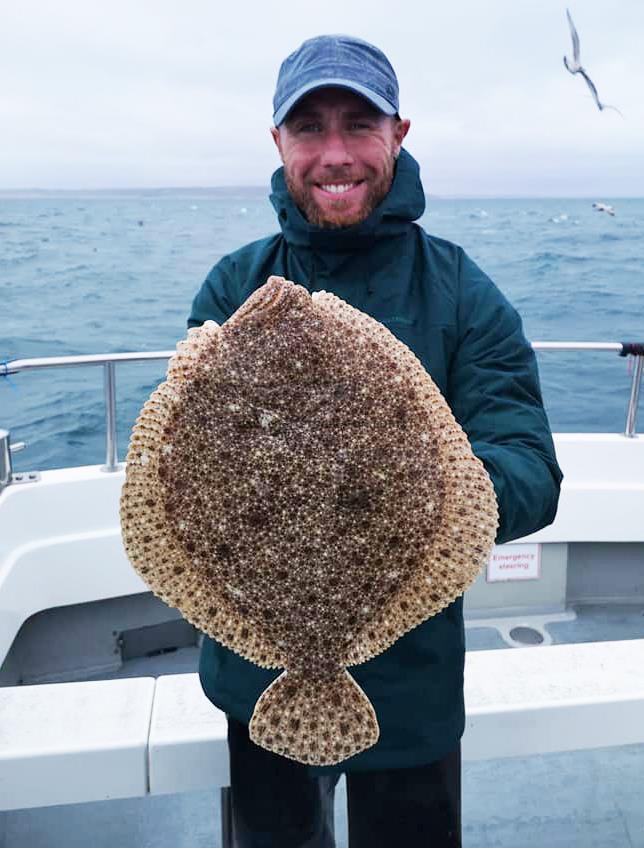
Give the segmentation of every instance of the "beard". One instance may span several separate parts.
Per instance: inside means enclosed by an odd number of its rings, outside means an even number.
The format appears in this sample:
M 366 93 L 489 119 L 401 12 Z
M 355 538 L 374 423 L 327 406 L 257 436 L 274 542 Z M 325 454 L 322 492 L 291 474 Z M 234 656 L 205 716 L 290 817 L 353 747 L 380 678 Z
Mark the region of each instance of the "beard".
M 311 184 L 295 181 L 285 165 L 284 174 L 287 188 L 293 200 L 310 224 L 321 228 L 332 229 L 344 228 L 360 223 L 366 219 L 386 196 L 392 184 L 396 158 L 392 153 L 383 172 L 374 180 L 371 172 L 366 196 L 360 208 L 353 212 L 349 212 L 350 202 L 340 197 L 332 201 L 330 209 L 322 210 L 314 198 L 311 189 Z M 338 181 L 342 180 L 353 181 L 346 174 L 328 174 L 329 180 Z

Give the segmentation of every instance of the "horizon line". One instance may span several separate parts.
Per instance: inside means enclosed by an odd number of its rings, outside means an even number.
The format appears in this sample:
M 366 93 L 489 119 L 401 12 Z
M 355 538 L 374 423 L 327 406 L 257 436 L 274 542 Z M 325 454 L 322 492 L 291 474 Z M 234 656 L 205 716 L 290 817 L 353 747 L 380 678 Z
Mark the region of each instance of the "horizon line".
M 165 193 L 214 192 L 247 190 L 267 192 L 267 187 L 262 185 L 230 185 L 226 186 L 157 186 L 153 187 L 47 188 L 32 187 L 24 188 L 0 188 L 0 197 L 30 194 L 44 195 L 61 194 L 118 193 Z M 506 194 L 474 193 L 470 194 L 462 193 L 435 194 L 426 192 L 425 197 L 432 200 L 450 200 L 454 199 L 489 200 L 580 200 L 595 199 L 599 196 L 610 199 L 644 199 L 644 194 L 540 194 L 518 193 Z

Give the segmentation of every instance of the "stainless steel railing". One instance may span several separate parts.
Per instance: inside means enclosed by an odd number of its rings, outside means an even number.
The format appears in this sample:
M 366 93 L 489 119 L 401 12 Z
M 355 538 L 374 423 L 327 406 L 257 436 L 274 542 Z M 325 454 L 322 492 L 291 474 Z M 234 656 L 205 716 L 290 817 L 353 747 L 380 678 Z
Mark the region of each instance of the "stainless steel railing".
M 156 351 L 152 352 L 140 352 L 71 356 L 10 360 L 0 364 L 0 377 L 41 369 L 85 366 L 90 365 L 103 367 L 106 428 L 106 459 L 102 470 L 110 473 L 119 469 L 116 427 L 116 396 L 115 389 L 116 381 L 115 368 L 117 363 L 162 360 L 168 360 L 176 351 Z M 636 437 L 636 422 L 639 393 L 644 366 L 644 344 L 634 344 L 614 342 L 554 342 L 533 342 L 532 347 L 536 350 L 576 351 L 580 350 L 607 351 L 617 353 L 621 356 L 632 355 L 635 361 L 631 383 L 630 397 L 627 409 L 625 429 L 623 435 L 630 438 Z
M 0 364 L 0 377 L 24 372 L 49 368 L 57 368 L 87 366 L 102 366 L 104 379 L 104 396 L 106 427 L 106 458 L 102 470 L 110 473 L 119 469 L 116 427 L 116 363 L 168 360 L 176 351 L 155 351 L 153 352 L 141 352 L 68 356 L 10 360 Z

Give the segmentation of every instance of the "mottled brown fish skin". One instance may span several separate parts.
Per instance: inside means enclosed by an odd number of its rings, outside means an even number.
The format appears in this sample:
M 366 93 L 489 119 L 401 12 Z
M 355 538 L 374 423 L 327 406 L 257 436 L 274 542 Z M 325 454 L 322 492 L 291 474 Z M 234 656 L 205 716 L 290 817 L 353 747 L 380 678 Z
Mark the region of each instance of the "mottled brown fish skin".
M 122 505 L 123 537 L 132 562 L 153 589 L 199 627 L 259 665 L 287 668 L 260 698 L 250 724 L 252 738 L 269 749 L 304 762 L 324 764 L 339 762 L 376 742 L 379 730 L 372 706 L 345 668 L 379 653 L 410 629 L 454 600 L 475 577 L 495 538 L 497 515 L 491 482 L 434 384 L 413 354 L 378 323 L 327 293 L 312 298 L 304 288 L 279 278 L 271 278 L 221 327 L 193 331 L 169 368 L 169 378 L 148 401 L 133 433 Z
M 432 425 L 416 394 L 401 377 L 399 365 L 373 342 L 366 343 L 340 320 L 320 317 L 311 298 L 302 287 L 283 286 L 268 302 L 249 308 L 222 328 L 220 356 L 210 380 L 193 386 L 190 405 L 181 406 L 171 422 L 173 458 L 161 461 L 166 481 L 165 510 L 179 540 L 208 568 L 211 578 L 225 587 L 233 607 L 244 617 L 250 617 L 286 653 L 288 670 L 325 681 L 344 669 L 348 647 L 360 628 L 402 583 L 427 552 L 442 499 L 442 478 L 436 462 L 437 450 L 421 441 Z

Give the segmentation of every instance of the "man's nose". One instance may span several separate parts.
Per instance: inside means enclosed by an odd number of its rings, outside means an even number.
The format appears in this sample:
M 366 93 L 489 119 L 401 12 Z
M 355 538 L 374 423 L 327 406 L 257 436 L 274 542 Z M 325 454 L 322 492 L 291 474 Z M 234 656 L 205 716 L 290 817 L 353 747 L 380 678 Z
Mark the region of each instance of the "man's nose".
M 345 135 L 342 131 L 336 130 L 329 130 L 325 135 L 323 149 L 321 159 L 321 164 L 327 166 L 334 166 L 352 164 L 353 158 Z

